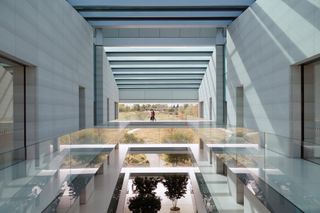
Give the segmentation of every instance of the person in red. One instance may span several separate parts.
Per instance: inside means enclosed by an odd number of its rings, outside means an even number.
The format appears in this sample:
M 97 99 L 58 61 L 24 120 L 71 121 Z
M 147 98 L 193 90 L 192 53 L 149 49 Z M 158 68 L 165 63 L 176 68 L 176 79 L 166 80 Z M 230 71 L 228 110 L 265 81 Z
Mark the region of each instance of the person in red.
M 156 120 L 155 115 L 155 113 L 153 109 L 151 109 L 150 115 L 150 119 L 151 121 L 155 121 Z

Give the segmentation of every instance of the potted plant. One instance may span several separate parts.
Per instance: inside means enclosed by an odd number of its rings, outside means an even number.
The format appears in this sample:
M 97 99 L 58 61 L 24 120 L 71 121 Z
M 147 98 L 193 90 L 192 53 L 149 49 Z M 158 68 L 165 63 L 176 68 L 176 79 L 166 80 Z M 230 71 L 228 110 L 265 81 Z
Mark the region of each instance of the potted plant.
M 136 177 L 133 182 L 136 188 L 138 195 L 129 199 L 129 207 L 128 205 L 129 210 L 133 212 L 134 213 L 155 213 L 160 210 L 161 206 L 161 201 L 160 197 L 156 196 L 156 193 L 153 191 L 157 188 L 157 184 L 161 181 L 159 178 L 147 177 Z
M 187 191 L 188 177 L 187 175 L 166 175 L 163 180 L 162 182 L 164 186 L 165 186 L 167 190 L 165 193 L 166 196 L 171 200 L 173 205 L 171 209 L 170 207 L 171 212 L 177 213 L 180 212 L 180 208 L 178 207 L 177 206 L 177 202 L 180 198 L 184 197 Z

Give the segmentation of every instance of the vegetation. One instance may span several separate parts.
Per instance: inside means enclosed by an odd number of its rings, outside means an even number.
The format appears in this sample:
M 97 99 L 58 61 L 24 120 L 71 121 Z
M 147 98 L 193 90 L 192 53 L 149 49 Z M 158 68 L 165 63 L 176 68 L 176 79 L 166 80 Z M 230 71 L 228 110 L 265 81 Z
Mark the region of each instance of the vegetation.
M 144 166 L 149 166 L 150 164 L 149 160 L 148 160 L 146 155 L 144 154 L 127 154 L 127 155 L 124 161 L 124 166 L 142 166 L 146 167 Z
M 153 191 L 157 188 L 157 184 L 161 181 L 161 179 L 152 177 L 136 177 L 133 182 L 134 186 L 135 187 L 138 194 L 136 196 L 129 199 L 129 210 L 133 212 L 134 213 L 155 213 L 161 209 L 161 201 L 160 197 L 156 196 L 156 193 Z
M 165 175 L 163 180 L 162 182 L 164 186 L 165 186 L 167 190 L 165 193 L 166 196 L 171 200 L 173 205 L 171 209 L 173 211 L 177 211 L 181 209 L 178 207 L 177 206 L 177 202 L 180 198 L 184 197 L 187 191 L 188 177 L 187 175 Z
M 162 154 L 161 159 L 165 161 L 166 163 L 171 165 L 172 166 L 191 166 L 193 165 L 192 160 L 189 154 Z
M 134 143 L 140 143 L 138 144 L 144 143 L 144 140 L 138 137 L 131 133 L 125 133 L 122 140 L 121 139 L 121 143 L 127 144 Z
M 193 137 L 194 136 L 185 134 L 182 132 L 173 132 L 175 133 L 165 136 L 167 137 L 162 138 L 162 143 L 192 143 L 193 141 Z
M 185 120 L 192 119 L 190 120 L 199 119 L 198 112 L 198 104 L 186 104 L 182 105 L 176 104 L 119 104 L 119 120 L 150 120 L 150 110 L 153 109 L 155 110 L 157 120 Z
M 123 137 L 124 132 L 120 129 L 104 128 L 88 128 L 90 129 L 85 129 L 78 131 L 62 136 L 58 138 L 59 142 L 62 145 L 77 144 L 117 144 L 119 140 Z
M 61 166 L 61 168 L 96 168 L 100 166 L 103 162 L 107 160 L 107 154 L 105 153 L 101 153 L 96 155 L 90 154 L 84 154 L 86 153 L 79 155 L 73 155 L 71 154 L 70 156 L 65 158 Z

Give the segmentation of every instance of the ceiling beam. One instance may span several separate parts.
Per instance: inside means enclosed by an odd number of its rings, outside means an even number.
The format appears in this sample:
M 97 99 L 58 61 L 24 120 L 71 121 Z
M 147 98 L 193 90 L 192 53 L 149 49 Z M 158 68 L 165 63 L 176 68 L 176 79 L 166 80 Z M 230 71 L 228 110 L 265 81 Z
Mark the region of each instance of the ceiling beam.
M 140 52 L 144 52 L 142 53 L 151 52 L 156 52 L 154 53 L 163 52 L 169 52 L 167 53 L 174 52 L 184 52 L 182 53 L 189 52 L 210 52 L 214 51 L 214 46 L 209 45 L 207 46 L 197 46 L 193 45 L 192 47 L 184 46 L 153 46 L 149 47 L 141 46 L 130 46 L 122 47 L 124 46 L 110 47 L 107 46 L 104 48 L 106 52 L 119 52 L 117 53 L 124 52 L 135 52 L 133 53 Z M 169 39 L 173 39 L 171 38 L 166 38 Z
M 225 27 L 231 24 L 233 20 L 178 20 L 174 20 L 170 19 L 168 20 L 116 20 L 112 20 L 92 21 L 88 21 L 93 27 L 98 28 L 133 28 L 175 28 L 179 27 L 184 28 L 212 28 Z
M 183 80 L 148 80 L 150 81 L 144 80 L 140 81 L 136 80 L 124 80 L 116 81 L 116 82 L 118 86 L 121 85 L 200 85 L 201 81 L 202 80 L 187 80 L 181 79 Z
M 156 11 L 139 11 L 132 13 L 134 12 L 122 11 L 88 11 L 80 12 L 81 15 L 88 20 L 90 20 L 90 18 L 106 19 L 115 18 L 123 18 L 127 19 L 134 18 L 169 18 L 167 17 L 176 18 L 235 18 L 239 16 L 242 12 L 242 10 L 236 11 L 204 11 L 198 12 L 187 11 L 189 12 L 183 11 L 158 11 L 154 10 Z
M 141 75 L 143 76 L 137 75 L 114 75 L 114 79 L 117 80 L 154 80 L 167 80 L 192 79 L 202 79 L 203 75 L 190 75 L 186 74 L 182 75 L 157 75 L 153 74 L 155 75 Z
M 118 85 L 118 87 L 120 90 L 123 89 L 199 89 L 199 85 Z
M 206 56 L 212 56 L 212 51 L 207 51 L 209 52 L 144 52 L 108 52 L 107 55 L 108 58 L 115 57 L 123 57 L 121 56 L 130 57 L 155 57 L 168 57 L 172 56 L 185 57 L 190 57 L 197 56 L 195 57 Z
M 176 1 L 168 0 L 122 0 L 67 0 L 71 5 L 78 9 L 87 8 L 116 8 L 139 7 L 144 7 L 148 8 L 153 7 L 179 8 L 190 7 L 201 7 L 226 8 L 224 7 L 231 8 L 242 8 L 250 6 L 255 0 L 174 0 Z
M 108 56 L 108 59 L 110 62 L 115 61 L 204 61 L 202 60 L 209 61 L 211 58 L 211 56 Z

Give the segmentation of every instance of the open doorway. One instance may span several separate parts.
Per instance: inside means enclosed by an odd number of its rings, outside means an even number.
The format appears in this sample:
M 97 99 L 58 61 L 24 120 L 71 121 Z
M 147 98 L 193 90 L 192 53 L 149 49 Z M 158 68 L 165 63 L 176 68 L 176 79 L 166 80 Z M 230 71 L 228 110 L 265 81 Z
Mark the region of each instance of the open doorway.
M 209 119 L 212 120 L 213 119 L 213 115 L 212 117 L 213 113 L 212 110 L 213 112 L 213 108 L 212 97 L 210 97 L 209 100 Z
M 0 57 L 0 153 L 2 153 L 14 150 L 21 148 L 26 147 L 25 124 L 25 97 L 26 99 L 25 90 L 25 68 L 24 66 L 7 59 Z
M 86 117 L 85 113 L 86 109 L 85 102 L 85 88 L 80 86 L 79 87 L 79 129 L 84 129 L 86 125 L 85 124 L 86 122 L 85 115 Z
M 111 121 L 110 120 L 110 100 L 111 99 L 107 98 L 107 104 L 106 102 L 107 106 L 107 112 L 106 110 L 107 116 L 107 122 Z
M 243 86 L 241 86 L 236 88 L 236 126 L 239 127 L 243 127 L 244 125 L 244 91 Z
M 114 119 L 117 120 L 118 118 L 119 108 L 118 104 L 119 106 L 118 102 L 114 102 Z
M 318 60 L 301 66 L 301 74 L 303 84 L 302 85 L 302 136 L 303 144 L 302 155 L 304 159 L 309 160 L 315 163 L 320 164 L 320 59 Z
M 204 118 L 204 102 L 202 101 L 200 102 L 199 103 L 199 118 Z

